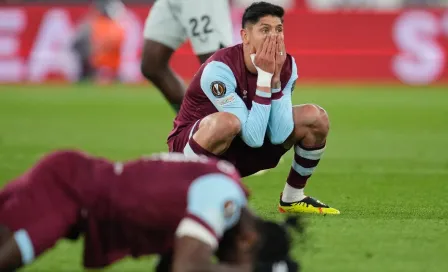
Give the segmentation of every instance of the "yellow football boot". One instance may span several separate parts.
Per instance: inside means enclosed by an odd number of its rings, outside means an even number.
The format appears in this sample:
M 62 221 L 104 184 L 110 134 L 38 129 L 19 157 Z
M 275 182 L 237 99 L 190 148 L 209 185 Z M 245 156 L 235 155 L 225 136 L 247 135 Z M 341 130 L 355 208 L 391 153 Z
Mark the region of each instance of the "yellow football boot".
M 336 215 L 340 214 L 340 211 L 334 208 L 332 208 L 316 199 L 308 196 L 300 201 L 289 203 L 283 202 L 280 197 L 280 201 L 278 207 L 280 213 L 297 213 L 320 214 L 325 215 L 329 214 L 332 215 Z

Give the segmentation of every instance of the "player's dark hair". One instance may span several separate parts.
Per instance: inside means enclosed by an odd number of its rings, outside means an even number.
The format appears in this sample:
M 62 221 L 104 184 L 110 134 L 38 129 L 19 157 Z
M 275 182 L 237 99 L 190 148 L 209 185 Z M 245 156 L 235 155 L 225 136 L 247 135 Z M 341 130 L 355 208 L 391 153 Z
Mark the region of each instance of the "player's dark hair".
M 290 257 L 290 253 L 292 238 L 289 231 L 290 229 L 302 234 L 304 230 L 303 220 L 299 220 L 299 217 L 287 217 L 285 221 L 281 224 L 270 221 L 264 221 L 260 228 L 263 234 L 261 242 L 259 246 L 257 257 L 256 256 L 257 261 L 255 264 L 253 272 L 272 272 L 276 266 L 282 265 L 284 270 L 290 272 L 299 272 L 301 269 L 300 263 Z
M 256 2 L 252 3 L 249 7 L 247 7 L 242 17 L 242 28 L 245 28 L 248 23 L 255 24 L 263 17 L 270 15 L 270 16 L 279 17 L 283 22 L 284 10 L 281 6 L 280 6 L 272 4 L 267 2 L 262 1 L 260 2 Z
M 289 217 L 281 224 L 271 221 L 262 221 L 260 228 L 262 234 L 262 240 L 257 257 L 257 259 L 269 262 L 277 262 L 288 259 L 289 254 L 291 247 L 292 236 L 290 236 L 289 229 L 302 233 L 304 229 L 303 223 L 299 217 Z

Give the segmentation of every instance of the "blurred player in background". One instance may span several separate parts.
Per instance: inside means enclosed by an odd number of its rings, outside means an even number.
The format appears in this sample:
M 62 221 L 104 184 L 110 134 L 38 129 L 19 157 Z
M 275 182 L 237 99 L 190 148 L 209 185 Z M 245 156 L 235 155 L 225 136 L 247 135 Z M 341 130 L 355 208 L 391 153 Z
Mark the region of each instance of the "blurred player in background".
M 121 49 L 124 41 L 125 33 L 123 26 L 120 23 L 120 17 L 125 14 L 125 8 L 123 3 L 119 0 L 95 0 L 93 4 L 93 9 L 84 22 L 81 23 L 76 33 L 73 46 L 78 55 L 81 65 L 81 73 L 80 80 L 87 80 L 92 79 L 98 83 L 109 83 L 118 78 L 118 72 L 121 55 Z
M 155 84 L 171 104 L 176 112 L 179 110 L 186 88 L 180 77 L 169 67 L 169 62 L 172 55 L 188 38 L 190 40 L 193 50 L 202 64 L 217 50 L 231 45 L 233 35 L 229 3 L 228 0 L 157 0 L 151 10 L 145 23 L 144 34 L 145 41 L 143 51 L 141 68 L 144 76 Z
M 250 271 L 259 264 L 255 262 L 260 256 L 265 261 L 289 261 L 286 231 L 282 231 L 279 225 L 257 218 L 247 207 L 247 193 L 235 168 L 229 163 L 202 157 L 189 158 L 179 153 L 161 154 L 124 163 L 114 163 L 101 158 L 95 158 L 75 151 L 62 151 L 52 153 L 42 159 L 32 168 L 0 190 L 0 271 L 13 271 L 32 262 L 45 251 L 53 247 L 58 240 L 65 238 L 76 239 L 80 234 L 84 234 L 84 267 L 89 268 L 103 268 L 127 256 L 138 257 L 142 255 L 172 253 L 168 266 L 177 271 Z M 211 257 L 217 248 L 221 263 L 211 263 Z M 296 271 L 297 263 L 288 262 L 291 271 Z
M 329 121 L 326 111 L 319 106 L 307 104 L 292 107 L 292 94 L 298 74 L 294 58 L 285 52 L 283 25 L 284 10 L 280 7 L 266 2 L 257 2 L 248 7 L 243 15 L 241 35 L 243 43 L 218 51 L 198 71 L 188 89 L 180 111 L 174 122 L 174 128 L 167 139 L 170 151 L 193 155 L 203 154 L 223 158 L 233 163 L 244 178 L 261 170 L 275 167 L 283 155 L 293 147 L 295 152 L 293 163 L 279 203 L 279 212 L 302 213 L 339 214 L 339 211 L 315 199 L 304 194 L 304 187 L 317 165 L 325 149 L 326 139 L 329 129 Z

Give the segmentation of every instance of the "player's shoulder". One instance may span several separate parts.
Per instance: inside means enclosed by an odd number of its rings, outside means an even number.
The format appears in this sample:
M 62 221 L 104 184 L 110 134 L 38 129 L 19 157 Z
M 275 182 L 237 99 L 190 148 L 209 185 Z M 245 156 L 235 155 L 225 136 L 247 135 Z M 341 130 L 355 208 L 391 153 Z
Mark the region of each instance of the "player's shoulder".
M 293 56 L 289 54 L 288 53 L 285 62 L 283 66 L 282 72 L 287 72 L 291 73 L 296 65 L 296 64 L 295 60 Z
M 244 64 L 242 49 L 242 44 L 237 44 L 237 45 L 225 48 L 219 50 L 207 60 L 207 62 L 203 64 L 201 75 L 201 83 L 213 86 L 209 84 L 215 82 L 217 77 L 224 80 L 223 84 L 229 87 L 235 87 L 237 83 L 237 78 L 239 78 L 242 71 L 241 67 L 243 67 L 242 63 Z
M 225 63 L 229 63 L 233 62 L 241 57 L 242 53 L 242 44 L 237 44 L 235 45 L 220 49 L 213 54 L 210 58 L 209 61 L 220 61 Z
M 201 88 L 204 92 L 208 92 L 215 97 L 221 97 L 225 95 L 234 91 L 237 85 L 237 80 L 239 73 L 239 66 L 235 65 L 235 61 L 233 61 L 228 57 L 232 55 L 227 53 L 229 49 L 225 48 L 218 52 L 207 61 L 202 69 L 200 77 L 200 84 Z
M 241 66 L 241 62 L 244 61 L 242 55 L 243 55 L 242 50 L 242 44 L 238 44 L 230 47 L 223 48 L 215 52 L 207 61 L 204 65 L 204 67 L 211 66 L 219 66 L 224 67 L 228 70 L 234 72 L 232 73 L 238 72 Z

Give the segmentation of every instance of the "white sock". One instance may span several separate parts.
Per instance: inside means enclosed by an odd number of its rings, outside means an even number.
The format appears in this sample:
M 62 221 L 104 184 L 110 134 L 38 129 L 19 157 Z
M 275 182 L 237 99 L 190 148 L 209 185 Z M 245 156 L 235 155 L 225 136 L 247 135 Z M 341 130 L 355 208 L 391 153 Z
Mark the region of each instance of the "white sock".
M 287 183 L 286 183 L 284 188 L 282 196 L 282 200 L 283 202 L 287 202 L 289 203 L 299 201 L 305 198 L 304 189 L 298 189 L 291 186 Z

